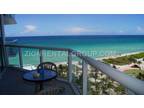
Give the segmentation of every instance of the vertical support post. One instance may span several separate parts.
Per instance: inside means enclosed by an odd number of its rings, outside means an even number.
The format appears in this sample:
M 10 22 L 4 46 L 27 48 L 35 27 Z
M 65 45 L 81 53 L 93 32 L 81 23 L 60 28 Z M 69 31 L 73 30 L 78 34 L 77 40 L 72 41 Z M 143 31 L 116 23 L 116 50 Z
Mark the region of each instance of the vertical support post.
M 8 67 L 9 64 L 9 60 L 7 48 L 8 47 L 4 47 L 5 56 L 5 60 Z
M 39 51 L 40 63 L 44 62 L 43 61 L 43 58 L 42 49 L 39 49 Z
M 5 58 L 6 66 L 10 65 L 9 64 L 9 61 L 7 49 L 8 48 L 4 47 Z
M 18 48 L 19 55 L 19 59 L 20 67 L 23 68 L 23 61 L 22 56 L 22 52 L 21 48 Z
M 71 84 L 72 80 L 72 55 L 71 51 L 68 51 L 68 80 Z
M 2 65 L 4 66 L 8 66 L 8 56 L 6 54 L 5 42 L 5 38 L 4 27 L 4 17 L 1 13 L 0 18 L 0 33 L 1 39 L 0 37 L 1 42 L 1 46 L 2 50 L 1 48 L 2 52 L 2 57 L 3 55 L 2 60 Z
M 87 94 L 88 86 L 87 88 L 88 84 L 87 86 L 88 75 L 88 71 L 87 64 L 83 59 L 82 61 L 82 66 L 83 80 L 83 95 L 87 95 Z

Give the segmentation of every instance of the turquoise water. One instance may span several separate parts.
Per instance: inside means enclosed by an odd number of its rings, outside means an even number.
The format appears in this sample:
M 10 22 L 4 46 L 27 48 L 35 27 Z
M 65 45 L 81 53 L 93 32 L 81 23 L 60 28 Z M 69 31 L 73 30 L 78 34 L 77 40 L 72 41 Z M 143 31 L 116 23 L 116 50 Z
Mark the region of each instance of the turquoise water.
M 140 51 L 144 51 L 144 36 L 134 35 L 130 36 L 132 35 L 114 36 L 109 36 L 105 35 L 99 36 L 90 36 L 86 35 L 88 36 L 48 36 L 24 37 L 10 37 L 6 39 L 8 40 L 12 40 L 17 39 L 18 41 L 17 45 L 18 44 L 29 45 L 45 46 L 52 47 L 67 48 L 71 48 L 79 51 L 85 54 L 94 58 L 104 57 L 107 56 L 118 55 L 126 53 L 136 52 Z M 67 54 L 66 52 L 54 51 L 43 51 L 45 61 L 50 61 L 54 62 L 67 61 Z M 23 49 L 23 56 L 24 64 L 37 64 L 39 63 L 38 50 L 30 49 Z M 14 57 L 9 57 L 10 63 L 13 64 L 18 64 L 18 54 Z M 29 54 L 26 53 L 30 52 L 29 53 Z

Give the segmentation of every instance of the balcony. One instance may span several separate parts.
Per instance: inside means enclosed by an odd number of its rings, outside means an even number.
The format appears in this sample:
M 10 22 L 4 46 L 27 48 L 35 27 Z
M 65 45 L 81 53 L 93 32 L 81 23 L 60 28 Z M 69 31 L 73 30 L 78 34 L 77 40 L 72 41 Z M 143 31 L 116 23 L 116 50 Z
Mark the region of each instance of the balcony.
M 33 84 L 23 81 L 22 76 L 23 73 L 25 73 L 24 64 L 24 60 L 22 51 L 25 49 L 34 49 L 38 50 L 39 54 L 38 58 L 36 59 L 39 59 L 39 63 L 41 63 L 44 61 L 46 61 L 43 55 L 44 55 L 43 52 L 47 50 L 50 51 L 58 51 L 65 52 L 67 55 L 67 60 L 68 60 L 66 64 L 67 68 L 66 75 L 64 76 L 59 75 L 57 79 L 50 82 L 46 82 L 44 86 L 47 91 L 48 89 L 48 91 L 52 88 L 64 88 L 64 92 L 60 93 L 53 93 L 51 94 L 70 95 L 77 95 L 84 94 L 82 95 L 93 94 L 144 94 L 144 82 L 140 80 L 133 77 L 129 76 L 124 73 L 117 70 L 111 67 L 107 64 L 105 64 L 100 61 L 96 60 L 78 52 L 71 49 L 65 48 L 54 48 L 48 47 L 36 46 L 7 44 L 5 46 L 6 49 L 10 48 L 14 48 L 17 49 L 18 58 L 19 62 L 19 65 L 13 65 L 9 63 L 9 56 L 7 52 L 6 54 L 6 58 L 7 58 L 6 62 L 8 67 L 1 72 L 1 76 L 0 87 L 3 89 L 0 89 L 0 94 L 36 94 L 35 91 L 35 84 Z M 79 70 L 73 68 L 73 56 L 77 57 L 82 62 L 78 65 L 79 69 Z M 108 85 L 108 81 L 119 86 L 114 88 L 118 91 L 113 93 L 113 87 L 108 90 L 106 89 L 110 86 L 110 82 Z M 106 80 L 99 80 L 98 78 L 99 74 L 101 77 L 105 76 L 110 79 L 109 80 L 105 79 Z M 91 81 L 90 75 L 93 75 L 94 81 Z M 118 90 L 116 89 L 122 89 L 123 93 L 119 93 Z M 45 94 L 47 93 L 39 92 L 41 93 L 36 93 L 39 94 Z M 63 71 L 59 70 L 59 74 Z M 48 94 L 50 94 L 49 91 Z M 89 71 L 92 70 L 94 71 Z
M 47 94 L 51 95 L 53 94 L 60 95 L 58 94 L 65 95 L 73 95 L 75 94 L 71 87 L 69 83 L 62 80 L 53 80 L 49 82 L 45 82 L 44 84 L 44 88 L 48 91 L 49 89 L 51 90 L 52 88 L 57 89 L 63 90 L 64 88 L 64 92 L 59 92 L 59 91 L 55 93 L 54 93 L 50 91 L 48 93 L 44 92 L 46 91 L 36 92 L 36 87 L 35 83 L 28 82 L 23 80 L 22 77 L 22 76 L 25 72 L 26 70 L 14 67 L 11 67 L 3 69 L 3 73 L 1 73 L 0 84 L 1 89 L 0 90 L 0 95 L 25 95 L 42 94 Z

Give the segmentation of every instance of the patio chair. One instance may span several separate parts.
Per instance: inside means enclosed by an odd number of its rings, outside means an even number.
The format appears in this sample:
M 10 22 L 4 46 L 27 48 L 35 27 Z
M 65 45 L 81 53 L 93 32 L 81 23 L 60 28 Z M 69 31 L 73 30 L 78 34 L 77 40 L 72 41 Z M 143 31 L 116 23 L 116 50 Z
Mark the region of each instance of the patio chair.
M 42 63 L 37 66 L 38 73 L 40 69 L 52 70 L 53 71 L 57 72 L 57 67 L 54 63 L 50 62 L 44 62 Z

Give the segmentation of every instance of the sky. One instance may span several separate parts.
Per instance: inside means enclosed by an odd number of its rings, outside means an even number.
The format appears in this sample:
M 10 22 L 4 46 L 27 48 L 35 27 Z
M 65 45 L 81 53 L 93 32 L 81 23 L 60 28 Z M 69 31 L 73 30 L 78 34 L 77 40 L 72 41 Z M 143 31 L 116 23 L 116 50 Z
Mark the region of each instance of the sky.
M 17 24 L 11 25 L 5 25 L 5 32 L 6 36 L 46 36 L 65 35 L 143 35 L 144 33 L 144 15 L 142 14 L 132 14 L 134 15 L 126 14 L 114 14 L 116 15 L 100 14 L 16 14 L 15 17 Z

